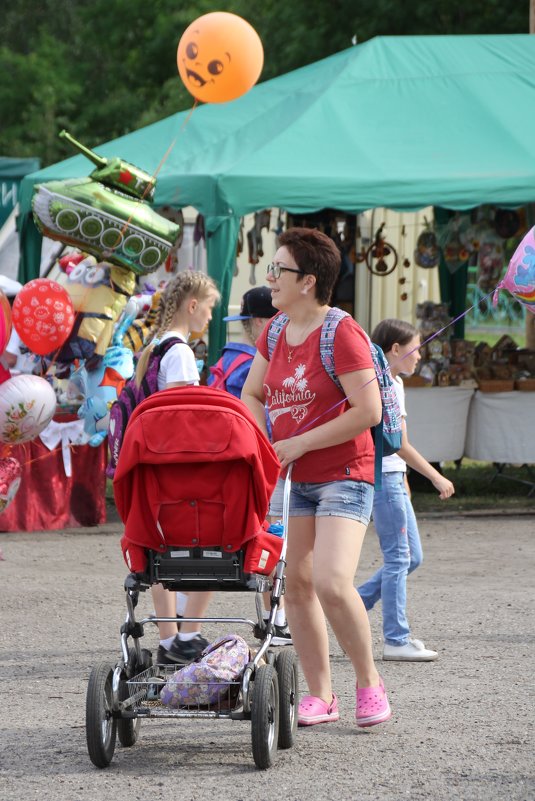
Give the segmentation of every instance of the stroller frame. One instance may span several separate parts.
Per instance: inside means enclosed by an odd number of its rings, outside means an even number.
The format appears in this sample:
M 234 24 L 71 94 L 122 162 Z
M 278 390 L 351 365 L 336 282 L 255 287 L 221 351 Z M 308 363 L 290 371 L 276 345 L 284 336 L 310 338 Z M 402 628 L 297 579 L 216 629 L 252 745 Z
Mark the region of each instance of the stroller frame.
M 284 591 L 291 474 L 291 465 L 284 484 L 283 509 L 283 543 L 280 557 L 271 577 L 245 573 L 243 567 L 243 550 L 225 554 L 219 549 L 187 549 L 171 546 L 164 553 L 148 550 L 148 567 L 146 573 L 130 573 L 125 579 L 126 619 L 121 628 L 121 657 L 114 668 L 107 662 L 100 663 L 91 672 L 86 697 L 86 736 L 89 755 L 94 765 L 101 768 L 108 767 L 113 757 L 117 735 L 123 747 L 130 747 L 138 740 L 141 718 L 213 718 L 235 720 L 251 720 L 252 750 L 255 763 L 261 770 L 270 767 L 276 758 L 277 748 L 286 749 L 292 747 L 297 729 L 298 679 L 297 655 L 293 649 L 286 645 L 276 653 L 271 649 L 275 628 L 275 618 Z M 172 591 L 198 591 L 213 590 L 255 592 L 257 621 L 238 617 L 182 618 L 186 622 L 249 625 L 260 646 L 245 668 L 240 680 L 225 684 L 220 700 L 209 707 L 193 704 L 177 708 L 159 706 L 157 690 L 183 665 L 160 666 L 152 664 L 152 652 L 140 647 L 145 625 L 163 622 L 176 622 L 176 618 L 150 616 L 136 621 L 135 612 L 140 593 L 158 583 Z M 264 622 L 260 593 L 271 590 L 269 618 Z

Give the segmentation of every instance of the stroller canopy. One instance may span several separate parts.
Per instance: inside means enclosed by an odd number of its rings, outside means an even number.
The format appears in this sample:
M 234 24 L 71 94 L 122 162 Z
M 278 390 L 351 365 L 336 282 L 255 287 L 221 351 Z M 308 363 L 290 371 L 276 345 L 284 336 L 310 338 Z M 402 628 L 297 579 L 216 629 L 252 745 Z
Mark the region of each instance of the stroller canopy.
M 127 426 L 114 479 L 114 490 L 117 508 L 126 528 L 122 543 L 127 562 L 133 571 L 143 570 L 146 563 L 145 548 L 164 551 L 169 545 L 187 547 L 220 547 L 227 552 L 238 550 L 262 528 L 280 469 L 279 461 L 268 440 L 258 427 L 252 415 L 241 401 L 225 392 L 204 387 L 180 387 L 155 393 L 140 404 L 134 411 Z

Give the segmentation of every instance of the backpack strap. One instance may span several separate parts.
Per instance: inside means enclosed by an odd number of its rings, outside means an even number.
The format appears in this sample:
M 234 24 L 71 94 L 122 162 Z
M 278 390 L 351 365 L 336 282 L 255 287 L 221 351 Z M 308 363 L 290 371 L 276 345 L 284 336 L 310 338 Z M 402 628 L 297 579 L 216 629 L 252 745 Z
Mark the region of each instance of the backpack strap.
M 158 361 L 158 368 L 161 360 L 172 347 L 177 344 L 183 344 L 189 346 L 184 340 L 178 337 L 170 337 L 154 346 L 150 355 L 149 361 L 156 358 Z M 147 370 L 146 371 L 141 383 L 143 390 L 144 397 L 148 397 L 152 392 L 147 379 Z M 148 371 L 148 363 L 147 365 L 147 369 Z
M 285 313 L 281 312 L 272 318 L 268 328 L 267 337 L 268 358 L 270 361 L 281 332 L 288 322 L 289 318 Z
M 334 347 L 334 341 L 337 327 L 341 320 L 350 315 L 346 312 L 336 307 L 331 307 L 327 313 L 323 323 L 320 335 L 320 356 L 323 367 L 331 379 L 336 385 L 339 390 L 343 392 L 342 386 L 335 372 Z
M 172 347 L 176 344 L 189 344 L 179 337 L 168 337 L 168 338 L 158 343 L 152 350 L 151 357 L 154 356 L 161 358 L 163 358 L 168 351 Z
M 240 353 L 235 359 L 231 361 L 225 372 L 221 376 L 220 378 L 215 380 L 212 384 L 212 388 L 226 390 L 226 382 L 230 375 L 242 365 L 248 361 L 252 361 L 254 357 L 248 353 Z M 220 364 L 220 369 L 222 369 L 223 361 L 223 357 L 211 368 L 212 375 L 216 375 L 214 368 Z

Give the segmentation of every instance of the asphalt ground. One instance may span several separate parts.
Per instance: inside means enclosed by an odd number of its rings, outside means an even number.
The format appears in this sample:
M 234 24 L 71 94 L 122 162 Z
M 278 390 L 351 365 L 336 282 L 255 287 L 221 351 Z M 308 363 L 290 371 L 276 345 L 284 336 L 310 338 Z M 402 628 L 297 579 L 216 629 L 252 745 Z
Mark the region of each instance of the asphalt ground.
M 118 745 L 110 767 L 100 771 L 89 761 L 85 739 L 85 696 L 90 669 L 102 660 L 114 665 L 120 654 L 119 630 L 125 614 L 123 583 L 126 571 L 119 548 L 120 525 L 113 521 L 99 528 L 48 532 L 1 534 L 2 624 L 0 631 L 0 796 L 3 801 L 106 801 L 124 799 L 245 801 L 351 799 L 395 801 L 402 799 L 509 801 L 535 799 L 533 673 L 535 650 L 533 572 L 535 552 L 534 516 L 487 516 L 419 518 L 426 561 L 409 579 L 409 615 L 414 634 L 440 653 L 437 663 L 381 662 L 381 608 L 371 613 L 375 657 L 387 688 L 394 715 L 390 723 L 360 731 L 354 724 L 354 676 L 347 660 L 333 637 L 331 644 L 334 687 L 340 699 L 341 721 L 298 731 L 295 747 L 279 753 L 276 764 L 267 771 L 256 770 L 251 754 L 251 723 L 239 721 L 159 720 L 142 722 L 138 743 L 130 749 Z M 254 616 L 254 600 L 250 594 L 218 594 L 212 603 L 211 614 Z M 380 554 L 372 524 L 366 538 L 356 584 L 380 565 Z M 156 647 L 156 631 L 147 626 L 143 645 Z M 142 615 L 151 611 L 150 597 L 144 593 L 139 608 Z M 224 631 L 212 624 L 204 632 L 211 639 Z

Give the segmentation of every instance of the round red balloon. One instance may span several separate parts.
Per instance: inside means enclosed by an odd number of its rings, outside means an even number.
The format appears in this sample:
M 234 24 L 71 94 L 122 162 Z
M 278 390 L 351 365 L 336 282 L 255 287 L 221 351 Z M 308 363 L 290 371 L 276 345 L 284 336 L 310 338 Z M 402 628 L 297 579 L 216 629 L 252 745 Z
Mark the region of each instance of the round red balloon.
M 261 40 L 254 28 L 240 16 L 227 12 L 211 12 L 200 17 L 190 24 L 180 39 L 177 52 L 177 63 L 180 76 L 187 90 L 198 100 L 205 102 L 220 103 L 232 100 L 242 95 L 251 89 L 257 81 L 262 71 L 264 54 Z
M 12 317 L 10 304 L 4 292 L 0 290 L 0 356 L 4 351 L 11 335 L 12 325 Z
M 75 314 L 71 299 L 67 291 L 58 283 L 48 279 L 40 278 L 31 281 L 22 287 L 13 304 L 12 317 L 14 326 L 24 344 L 34 353 L 41 355 L 46 355 L 52 353 L 61 347 L 70 335 L 74 324 Z

